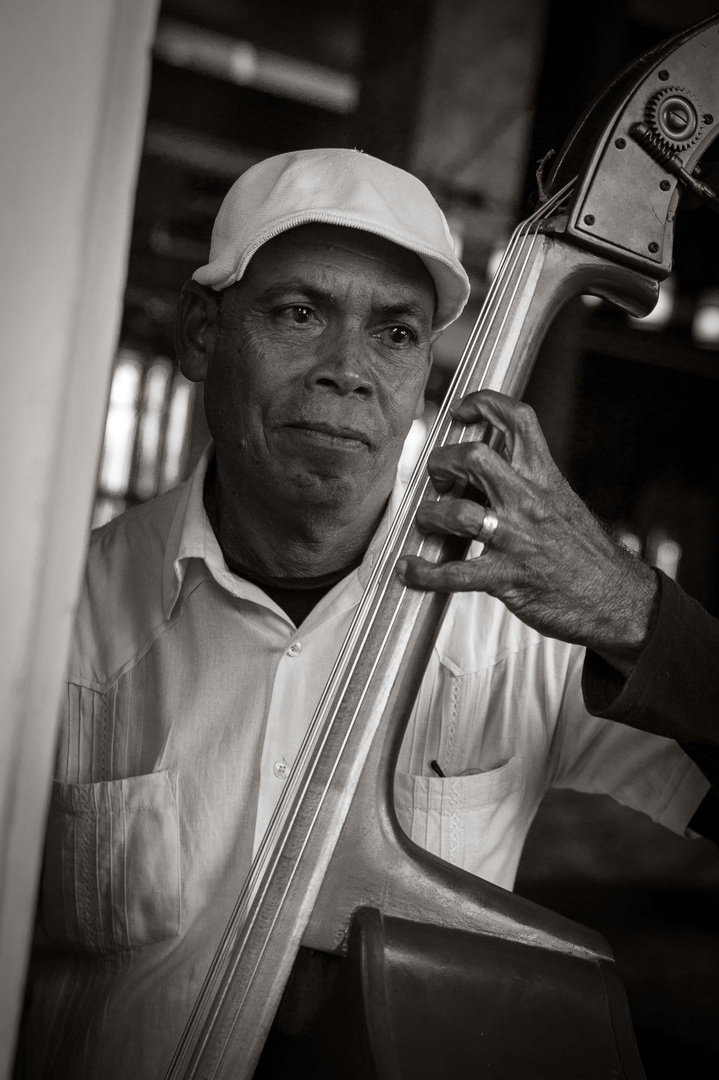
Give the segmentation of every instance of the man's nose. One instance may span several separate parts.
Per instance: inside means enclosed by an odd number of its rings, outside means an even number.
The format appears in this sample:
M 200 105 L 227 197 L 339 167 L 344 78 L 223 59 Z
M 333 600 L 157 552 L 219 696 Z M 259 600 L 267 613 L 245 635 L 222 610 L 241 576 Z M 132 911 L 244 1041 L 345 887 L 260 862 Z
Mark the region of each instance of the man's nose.
M 306 385 L 311 389 L 325 389 L 343 396 L 355 394 L 361 397 L 370 397 L 374 389 L 369 369 L 367 351 L 369 347 L 361 333 L 343 330 L 326 337 L 318 345 L 315 361 L 305 377 Z

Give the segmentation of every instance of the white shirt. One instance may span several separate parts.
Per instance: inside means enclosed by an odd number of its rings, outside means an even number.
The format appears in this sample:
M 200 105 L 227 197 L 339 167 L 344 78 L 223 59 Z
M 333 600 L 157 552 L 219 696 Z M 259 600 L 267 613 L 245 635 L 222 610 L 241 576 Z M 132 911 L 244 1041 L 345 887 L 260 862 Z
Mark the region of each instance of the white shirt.
M 163 1075 L 251 862 L 252 853 L 280 791 L 363 589 L 401 491 L 401 480 L 362 565 L 325 595 L 300 628 L 257 587 L 229 572 L 201 500 L 208 454 L 186 484 L 114 521 L 93 536 L 78 614 L 62 714 L 47 843 L 27 1040 L 30 1077 L 157 1080 Z M 606 793 L 682 833 L 709 785 L 676 743 L 588 715 L 579 690 L 584 650 L 538 635 L 484 594 L 458 594 L 452 599 L 403 742 L 397 766 L 395 797 L 400 823 L 415 841 L 449 861 L 511 889 L 525 836 L 544 793 L 551 785 Z M 436 759 L 446 776 L 441 779 L 429 766 Z

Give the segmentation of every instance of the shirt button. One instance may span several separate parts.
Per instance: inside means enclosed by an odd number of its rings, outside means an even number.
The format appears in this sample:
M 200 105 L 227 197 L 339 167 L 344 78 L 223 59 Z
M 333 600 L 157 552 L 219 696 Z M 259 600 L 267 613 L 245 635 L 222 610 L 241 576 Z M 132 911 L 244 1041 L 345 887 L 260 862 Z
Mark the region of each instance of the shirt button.
M 290 767 L 286 760 L 283 758 L 273 764 L 273 772 L 276 777 L 282 779 L 286 779 L 290 771 Z
M 289 648 L 286 654 L 292 657 L 297 656 L 301 652 L 302 646 L 301 641 L 295 641 Z

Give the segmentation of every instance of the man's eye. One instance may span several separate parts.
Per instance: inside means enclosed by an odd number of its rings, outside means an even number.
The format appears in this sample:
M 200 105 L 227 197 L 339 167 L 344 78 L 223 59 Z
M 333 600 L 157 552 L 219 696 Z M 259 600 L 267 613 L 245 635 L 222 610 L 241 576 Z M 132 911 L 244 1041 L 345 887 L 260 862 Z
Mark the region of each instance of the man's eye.
M 406 345 L 413 344 L 416 340 L 416 336 L 411 330 L 406 327 L 398 325 L 389 327 L 382 331 L 382 336 L 393 345 Z
M 313 309 L 306 305 L 297 304 L 285 307 L 280 313 L 281 318 L 286 322 L 293 323 L 297 325 L 304 325 L 313 322 L 315 318 Z

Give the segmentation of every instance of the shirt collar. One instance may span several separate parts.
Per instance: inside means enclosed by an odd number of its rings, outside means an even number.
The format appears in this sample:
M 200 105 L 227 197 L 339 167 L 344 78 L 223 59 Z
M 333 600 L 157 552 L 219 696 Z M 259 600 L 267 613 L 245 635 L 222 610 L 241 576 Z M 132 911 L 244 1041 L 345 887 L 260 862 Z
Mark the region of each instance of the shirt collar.
M 163 604 L 166 618 L 170 618 L 181 592 L 189 560 L 195 558 L 201 560 L 218 585 L 233 596 L 250 600 L 272 608 L 286 619 L 286 614 L 259 588 L 229 570 L 205 510 L 203 496 L 206 473 L 215 450 L 211 442 L 203 453 L 192 474 L 183 484 L 168 538 L 163 571 Z M 360 566 L 330 592 L 340 589 L 348 580 L 358 583 L 357 602 L 365 587 L 386 538 L 390 523 L 398 509 L 407 484 L 406 478 L 398 472 L 389 502 Z

